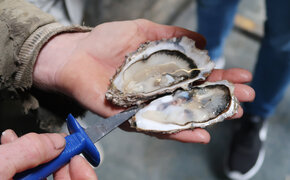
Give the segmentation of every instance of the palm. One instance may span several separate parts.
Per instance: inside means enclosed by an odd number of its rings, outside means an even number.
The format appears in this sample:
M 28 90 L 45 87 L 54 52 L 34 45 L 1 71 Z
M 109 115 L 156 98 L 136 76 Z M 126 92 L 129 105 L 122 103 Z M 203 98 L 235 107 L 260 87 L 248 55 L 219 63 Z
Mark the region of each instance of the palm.
M 127 22 L 125 27 L 122 29 L 119 28 L 117 32 L 115 30 L 118 26 L 119 23 L 108 24 L 104 24 L 96 28 L 84 39 L 80 42 L 77 51 L 72 55 L 73 59 L 64 67 L 67 72 L 71 72 L 74 71 L 78 73 L 74 76 L 69 76 L 70 80 L 66 79 L 69 85 L 74 87 L 68 87 L 73 90 L 72 95 L 74 97 L 86 107 L 91 110 L 97 113 L 105 116 L 109 116 L 115 113 L 118 108 L 113 106 L 105 100 L 105 93 L 109 84 L 109 80 L 115 73 L 117 68 L 123 63 L 126 54 L 136 49 L 139 45 L 139 44 L 147 40 L 144 36 L 140 36 L 136 37 L 137 30 L 135 24 L 131 22 Z M 108 31 L 115 31 L 114 33 Z M 110 36 L 106 35 L 110 33 Z M 86 71 L 81 71 L 82 69 Z
M 160 39 L 158 32 L 148 34 L 148 30 L 153 28 L 157 25 L 143 21 L 140 22 L 136 21 L 128 21 L 126 22 L 122 22 L 106 23 L 96 27 L 90 34 L 79 43 L 76 50 L 69 61 L 64 68 L 68 72 L 78 72 L 74 75 L 69 73 L 70 74 L 66 81 L 71 87 L 69 87 L 73 92 L 72 96 L 74 97 L 86 107 L 91 110 L 97 113 L 105 116 L 109 116 L 121 110 L 120 109 L 112 105 L 105 100 L 105 93 L 109 84 L 109 81 L 115 73 L 118 67 L 122 64 L 125 59 L 125 55 L 137 49 L 140 44 L 149 41 Z M 176 31 L 162 33 L 164 38 L 174 37 L 176 35 Z M 196 39 L 201 39 L 203 38 L 195 33 L 183 30 Z M 159 31 L 163 31 L 161 27 Z

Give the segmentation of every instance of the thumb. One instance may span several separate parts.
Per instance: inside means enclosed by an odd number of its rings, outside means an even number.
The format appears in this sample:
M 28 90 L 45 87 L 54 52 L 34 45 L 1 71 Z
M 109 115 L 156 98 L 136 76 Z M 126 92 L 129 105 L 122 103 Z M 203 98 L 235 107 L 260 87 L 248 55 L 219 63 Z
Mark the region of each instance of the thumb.
M 61 153 L 65 146 L 65 139 L 61 135 L 57 134 L 43 134 L 29 133 L 10 143 L 6 144 L 0 146 L 0 155 L 1 153 L 0 160 L 1 163 L 0 168 L 0 172 L 1 176 L 5 179 L 10 179 L 17 173 L 35 167 L 39 165 L 47 162 L 55 158 L 59 154 Z

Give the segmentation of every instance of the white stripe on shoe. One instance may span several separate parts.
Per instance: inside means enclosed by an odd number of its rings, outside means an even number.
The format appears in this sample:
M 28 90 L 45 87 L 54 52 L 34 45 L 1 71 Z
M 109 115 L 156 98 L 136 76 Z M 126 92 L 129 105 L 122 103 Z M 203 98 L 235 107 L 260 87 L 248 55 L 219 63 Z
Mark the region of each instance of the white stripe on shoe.
M 247 180 L 253 177 L 258 171 L 261 167 L 263 163 L 265 155 L 265 149 L 263 145 L 261 149 L 262 150 L 260 150 L 258 158 L 255 164 L 247 173 L 243 174 L 237 171 L 232 171 L 226 170 L 226 173 L 227 177 L 233 180 Z
M 227 166 L 225 169 L 225 173 L 229 179 L 236 180 L 246 180 L 250 179 L 258 172 L 262 165 L 265 157 L 265 148 L 264 141 L 266 140 L 268 128 L 268 122 L 264 122 L 263 126 L 260 130 L 259 135 L 259 137 L 263 144 L 259 152 L 258 158 L 255 164 L 247 173 L 243 174 L 241 172 L 235 171 L 230 171 Z

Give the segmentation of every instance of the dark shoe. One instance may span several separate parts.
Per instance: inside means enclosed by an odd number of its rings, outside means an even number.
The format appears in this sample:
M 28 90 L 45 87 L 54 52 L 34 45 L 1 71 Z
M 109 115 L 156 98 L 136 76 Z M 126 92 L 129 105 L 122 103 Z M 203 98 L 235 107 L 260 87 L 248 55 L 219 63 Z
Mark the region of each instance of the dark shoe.
M 263 162 L 265 154 L 265 149 L 262 143 L 266 140 L 267 128 L 267 124 L 264 119 L 258 116 L 250 115 L 245 114 L 241 120 L 241 125 L 239 129 L 234 133 L 233 139 L 231 144 L 229 156 L 226 165 L 227 167 L 225 168 L 227 177 L 231 179 L 238 180 L 246 180 L 251 178 L 257 173 L 261 166 Z

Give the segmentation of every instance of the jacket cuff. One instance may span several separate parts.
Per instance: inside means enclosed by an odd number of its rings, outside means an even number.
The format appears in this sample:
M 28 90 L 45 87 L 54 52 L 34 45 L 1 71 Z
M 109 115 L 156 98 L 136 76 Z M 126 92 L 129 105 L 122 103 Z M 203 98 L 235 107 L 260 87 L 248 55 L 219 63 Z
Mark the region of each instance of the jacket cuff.
M 61 33 L 72 32 L 88 32 L 92 30 L 92 28 L 84 26 L 64 26 L 59 23 L 52 23 L 43 26 L 39 28 L 29 36 L 20 49 L 18 56 L 20 61 L 21 65 L 15 76 L 14 87 L 16 88 L 23 89 L 21 90 L 27 89 L 31 87 L 33 82 L 32 76 L 33 68 L 39 53 L 41 49 L 49 39 L 56 35 Z

